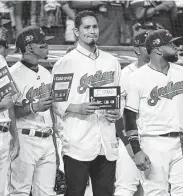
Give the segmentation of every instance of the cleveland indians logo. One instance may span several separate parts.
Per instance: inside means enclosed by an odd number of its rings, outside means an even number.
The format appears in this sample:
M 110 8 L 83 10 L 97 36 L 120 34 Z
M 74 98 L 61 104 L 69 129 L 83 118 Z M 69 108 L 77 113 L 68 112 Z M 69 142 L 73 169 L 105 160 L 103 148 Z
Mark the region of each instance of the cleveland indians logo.
M 93 87 L 98 87 L 102 86 L 106 84 L 109 84 L 114 82 L 114 76 L 115 72 L 114 71 L 104 72 L 103 74 L 101 70 L 100 70 L 96 72 L 96 74 L 88 76 L 88 73 L 87 73 L 81 77 L 80 82 L 80 86 L 78 86 L 77 90 L 79 94 L 83 94 L 87 89 L 88 88 L 92 86 Z
M 158 38 L 154 40 L 153 39 L 153 44 L 154 46 L 158 46 L 160 44 L 161 40 Z
M 43 97 L 47 95 L 47 94 L 51 94 L 51 90 L 52 86 L 51 83 L 47 84 L 46 85 L 43 81 L 43 83 L 41 83 L 41 86 L 37 88 L 32 87 L 27 91 L 26 95 L 26 99 L 23 99 L 22 101 L 22 105 L 23 105 L 34 102 L 35 100 L 36 102 L 36 98 L 38 100 Z
M 183 81 L 178 82 L 174 83 L 172 81 L 170 82 L 164 87 L 162 87 L 158 88 L 158 86 L 154 87 L 151 92 L 150 95 L 150 99 L 148 100 L 148 104 L 151 106 L 155 106 L 158 102 L 160 99 L 161 101 L 160 97 L 161 97 L 169 99 L 173 100 L 172 99 L 172 98 L 178 95 L 183 93 Z
M 28 35 L 24 37 L 26 38 L 25 39 L 28 44 L 30 42 L 33 41 L 34 38 L 33 35 Z

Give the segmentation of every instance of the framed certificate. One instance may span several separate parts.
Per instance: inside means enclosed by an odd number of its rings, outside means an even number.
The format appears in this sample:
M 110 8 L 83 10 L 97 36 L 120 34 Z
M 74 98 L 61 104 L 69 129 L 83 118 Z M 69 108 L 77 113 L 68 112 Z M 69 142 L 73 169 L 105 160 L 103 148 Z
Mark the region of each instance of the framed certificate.
M 8 67 L 5 66 L 1 68 L 0 71 L 0 99 L 3 99 L 6 95 L 10 94 L 11 96 L 15 95 L 18 91 L 14 82 L 11 75 L 10 74 Z
M 120 104 L 120 86 L 111 86 L 109 87 L 91 87 L 89 90 L 89 96 L 90 102 L 98 102 L 102 105 L 100 105 L 100 109 L 120 109 L 121 105 Z
M 53 96 L 55 101 L 58 102 L 63 102 L 68 100 L 69 95 L 72 82 L 73 78 L 73 73 L 68 73 L 66 74 L 54 74 L 53 83 L 53 88 L 52 86 L 53 92 Z

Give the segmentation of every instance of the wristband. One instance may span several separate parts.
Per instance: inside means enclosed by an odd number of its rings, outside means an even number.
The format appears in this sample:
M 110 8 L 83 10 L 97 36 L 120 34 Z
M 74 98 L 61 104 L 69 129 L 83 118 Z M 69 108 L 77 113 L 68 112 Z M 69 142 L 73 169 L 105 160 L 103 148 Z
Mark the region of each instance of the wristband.
M 140 151 L 141 151 L 139 140 L 138 135 L 131 135 L 133 136 L 129 136 L 128 139 L 133 151 L 134 155 L 138 153 Z
M 31 114 L 35 114 L 36 113 L 33 108 L 33 103 L 31 103 L 30 102 L 29 107 Z

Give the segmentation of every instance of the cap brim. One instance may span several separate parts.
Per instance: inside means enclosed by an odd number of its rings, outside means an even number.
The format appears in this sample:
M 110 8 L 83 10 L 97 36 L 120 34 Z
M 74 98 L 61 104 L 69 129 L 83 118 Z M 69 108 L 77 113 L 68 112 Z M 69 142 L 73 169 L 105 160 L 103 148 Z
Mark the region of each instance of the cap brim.
M 170 42 L 174 42 L 175 41 L 183 38 L 182 36 L 180 37 L 176 37 L 171 39 Z
M 1 19 L 1 25 L 3 25 L 7 24 L 11 22 L 11 20 L 3 19 Z
M 44 39 L 46 41 L 50 40 L 56 37 L 54 36 L 45 36 Z

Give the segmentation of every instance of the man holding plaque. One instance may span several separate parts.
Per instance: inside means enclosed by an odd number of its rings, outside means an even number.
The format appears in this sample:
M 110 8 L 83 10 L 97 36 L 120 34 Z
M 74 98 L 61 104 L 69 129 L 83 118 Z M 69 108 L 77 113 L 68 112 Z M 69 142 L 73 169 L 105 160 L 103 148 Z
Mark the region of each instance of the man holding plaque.
M 18 157 L 11 162 L 9 189 L 11 196 L 18 195 L 29 195 L 32 187 L 32 195 L 46 196 L 51 196 L 55 195 L 54 189 L 56 173 L 56 166 L 55 135 L 53 129 L 52 130 L 53 125 L 51 111 L 51 107 L 53 100 L 51 95 L 52 79 L 50 72 L 38 63 L 39 59 L 48 59 L 48 49 L 47 40 L 54 38 L 46 36 L 40 27 L 34 26 L 28 26 L 20 31 L 16 40 L 16 47 L 22 52 L 22 59 L 11 67 L 11 73 L 19 89 L 19 92 L 15 100 L 15 110 L 17 121 L 18 134 L 20 142 L 21 149 Z
M 10 133 L 12 137 L 11 143 L 11 147 L 13 148 L 11 152 L 11 158 L 15 158 L 18 156 L 19 150 L 19 143 L 17 133 L 16 123 L 14 111 L 14 104 L 12 99 L 12 95 L 16 92 L 12 93 L 11 89 L 10 91 L 11 86 L 9 86 L 9 82 L 12 78 L 9 73 L 8 67 L 7 63 L 5 59 L 7 55 L 8 51 L 8 31 L 5 27 L 1 26 L 0 28 L 0 93 L 1 91 L 0 98 L 0 195 L 4 195 L 6 191 L 6 186 L 5 186 L 7 178 L 7 174 L 9 165 L 10 143 Z M 1 25 L 3 25 L 10 21 L 4 20 L 0 20 Z
M 75 20 L 75 27 L 74 31 L 78 41 L 77 47 L 67 54 L 64 57 L 54 73 L 54 78 L 55 84 L 53 88 L 55 92 L 55 98 L 58 102 L 56 103 L 54 108 L 56 113 L 61 117 L 63 124 L 63 129 L 61 133 L 63 145 L 63 155 L 64 165 L 67 183 L 67 191 L 66 196 L 84 196 L 88 178 L 90 175 L 92 184 L 93 194 L 97 196 L 105 195 L 106 196 L 112 196 L 114 189 L 115 172 L 116 166 L 116 160 L 118 156 L 118 142 L 116 136 L 115 121 L 121 117 L 120 104 L 123 111 L 124 102 L 121 103 L 119 86 L 121 69 L 119 63 L 116 58 L 109 54 L 98 49 L 96 45 L 99 35 L 99 28 L 97 19 L 95 15 L 92 11 L 82 11 L 77 14 Z

